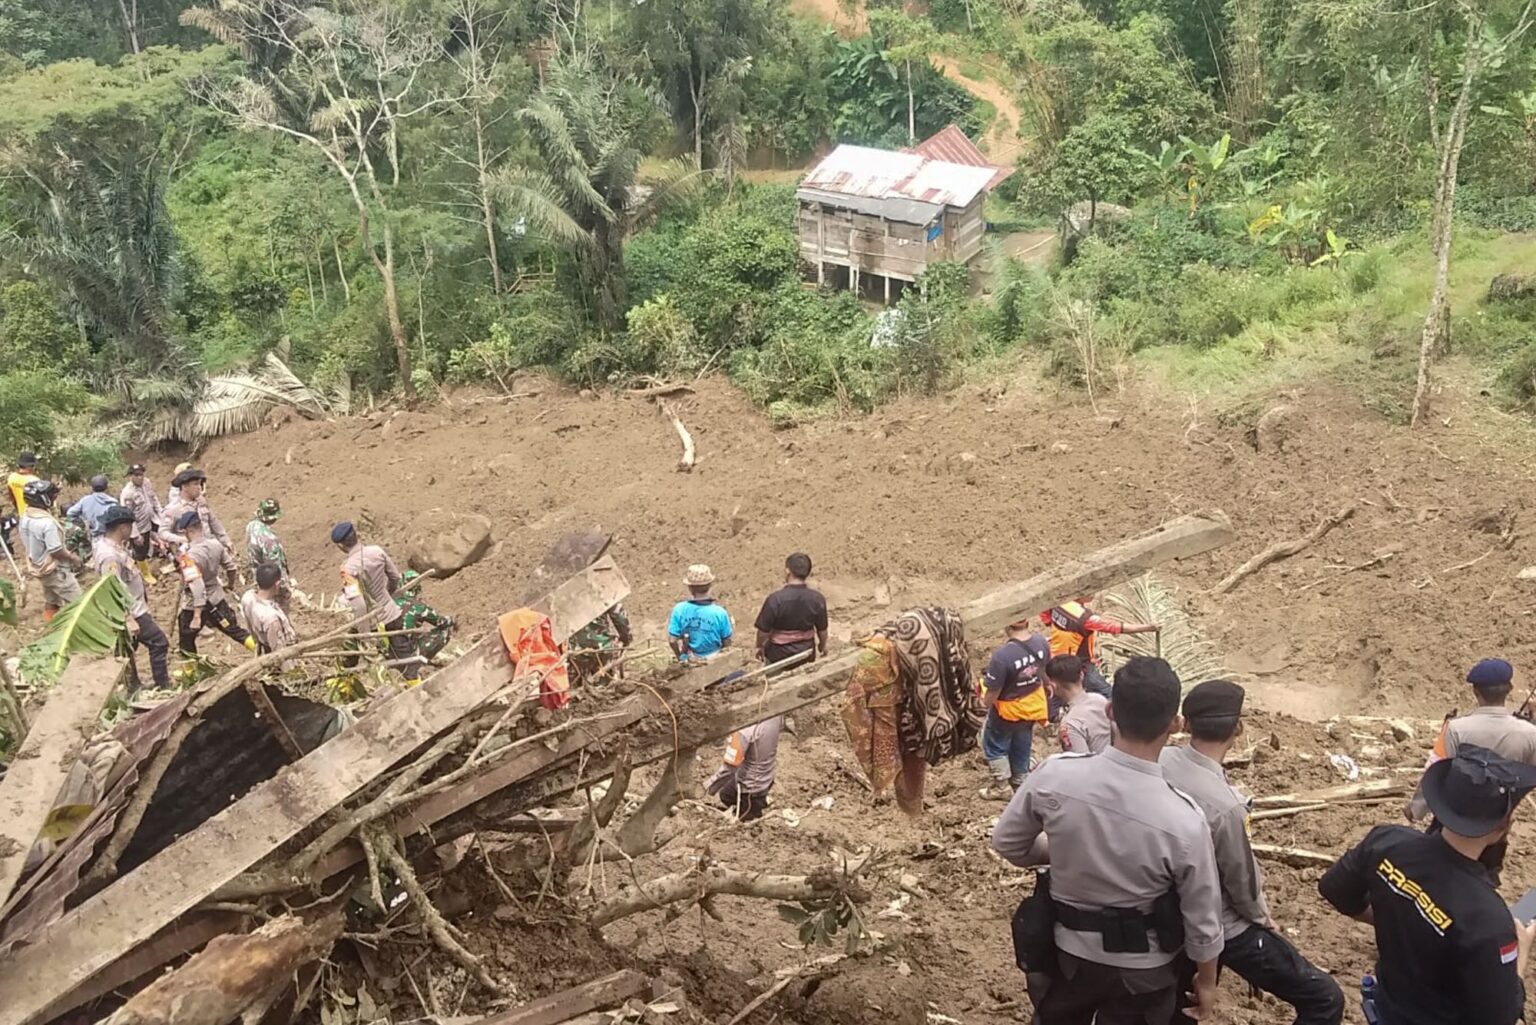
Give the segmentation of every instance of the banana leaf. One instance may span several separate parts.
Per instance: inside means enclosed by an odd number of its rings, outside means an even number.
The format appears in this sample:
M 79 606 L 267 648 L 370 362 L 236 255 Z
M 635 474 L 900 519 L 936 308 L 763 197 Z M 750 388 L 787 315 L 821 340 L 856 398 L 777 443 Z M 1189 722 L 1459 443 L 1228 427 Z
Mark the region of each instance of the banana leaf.
M 0 579 L 0 624 L 17 626 L 17 608 L 14 587 L 8 580 Z
M 20 669 L 28 683 L 56 682 L 74 654 L 107 654 L 115 651 L 125 628 L 125 622 L 131 599 L 126 589 L 115 576 L 105 576 L 87 588 L 79 599 L 63 607 L 56 615 L 43 634 L 21 650 Z

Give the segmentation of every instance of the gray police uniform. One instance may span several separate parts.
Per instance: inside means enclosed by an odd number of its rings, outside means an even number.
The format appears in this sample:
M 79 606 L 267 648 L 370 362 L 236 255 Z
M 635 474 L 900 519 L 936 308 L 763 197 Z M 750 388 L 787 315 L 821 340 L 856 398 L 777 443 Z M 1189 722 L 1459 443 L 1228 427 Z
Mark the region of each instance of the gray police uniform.
M 1437 756 L 1453 758 L 1460 747 L 1470 744 L 1490 750 L 1511 761 L 1536 766 L 1536 724 L 1516 717 L 1510 709 L 1500 706 L 1480 706 L 1466 715 L 1451 719 L 1443 728 Z M 1430 813 L 1420 789 L 1416 789 L 1409 807 L 1410 813 L 1416 820 Z
M 1176 1009 L 1179 953 L 1199 963 L 1217 959 L 1222 949 L 1221 892 L 1209 826 L 1197 805 L 1167 782 L 1160 766 L 1111 748 L 1096 756 L 1061 755 L 1047 760 L 1030 774 L 998 821 L 991 840 L 996 851 L 1014 864 L 1028 865 L 1030 850 L 1042 833 L 1048 835 L 1051 857 L 1050 882 L 1058 919 L 1054 930 L 1061 971 L 1037 1008 L 1041 1025 L 1113 1025 L 1167 1022 Z M 1177 894 L 1183 947 L 1164 948 L 1150 922 L 1154 904 Z M 1122 926 L 1107 950 L 1105 930 L 1088 926 L 1111 917 L 1134 923 L 1129 932 Z
M 1229 784 L 1221 764 L 1189 746 L 1165 748 L 1159 759 L 1167 780 L 1199 805 L 1210 826 L 1223 897 L 1221 918 L 1225 942 L 1220 963 L 1251 983 L 1295 1007 L 1297 1025 L 1339 1025 L 1344 1006 L 1343 994 L 1332 978 L 1305 959 L 1285 937 L 1270 927 L 1270 913 L 1263 891 L 1263 875 L 1253 853 L 1248 834 L 1249 799 Z M 1190 1021 L 1180 1013 L 1176 1021 Z

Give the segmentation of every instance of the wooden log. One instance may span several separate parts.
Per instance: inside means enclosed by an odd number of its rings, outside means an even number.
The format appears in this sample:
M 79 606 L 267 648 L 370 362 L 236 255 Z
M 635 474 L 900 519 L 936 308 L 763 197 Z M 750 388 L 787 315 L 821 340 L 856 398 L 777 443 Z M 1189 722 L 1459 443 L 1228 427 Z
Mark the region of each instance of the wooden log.
M 684 871 L 663 876 L 636 886 L 630 886 L 595 908 L 591 916 L 593 924 L 600 927 L 629 916 L 680 902 L 696 903 L 708 896 L 723 894 L 795 902 L 824 898 L 850 887 L 852 872 L 847 875 L 827 871 L 795 876 L 731 870 L 719 865 L 711 865 L 701 871 Z M 849 894 L 857 899 L 859 894 L 854 887 Z
M 1304 537 L 1274 544 L 1254 556 L 1235 569 L 1212 589 L 1212 594 L 1226 594 L 1249 576 L 1271 563 L 1291 557 L 1320 540 L 1334 528 L 1352 517 L 1356 508 L 1352 503 L 1320 522 Z
M 521 1005 L 477 1021 L 472 1025 L 555 1025 L 594 1011 L 619 1005 L 644 991 L 649 983 L 646 976 L 634 970 L 623 970 L 578 986 Z
M 1255 797 L 1253 803 L 1256 808 L 1275 808 L 1355 800 L 1365 798 L 1391 797 L 1406 794 L 1409 788 L 1405 782 L 1394 780 L 1383 780 L 1363 783 L 1347 784 L 1303 792 Z
M 181 967 L 163 975 L 134 996 L 107 1020 L 106 1025 L 222 1025 L 264 1005 L 290 982 L 297 969 L 324 957 L 342 933 L 345 918 L 338 908 L 310 923 L 292 914 L 270 920 L 251 933 L 217 936 Z
M 1253 843 L 1251 847 L 1255 855 L 1259 858 L 1284 864 L 1294 868 L 1325 867 L 1332 866 L 1336 860 L 1335 856 L 1301 848 L 1293 848 L 1267 844 Z
M 97 733 L 100 713 L 123 671 L 124 663 L 117 659 L 73 657 L 33 723 L 0 784 L 0 905 L 8 897 L 20 876 L 29 853 L 51 811 L 55 799 L 88 740 Z
M 664 415 L 668 417 L 680 439 L 682 446 L 682 454 L 679 461 L 678 470 L 682 472 L 691 472 L 696 463 L 696 451 L 693 437 L 676 413 L 669 404 L 663 401 L 658 403 L 659 407 Z
M 511 681 L 511 669 L 502 640 L 494 633 L 425 682 L 390 699 L 354 726 L 247 793 L 243 798 L 41 931 L 31 943 L 0 965 L 0 992 L 13 996 L 0 1007 L 0 1025 L 20 1025 L 35 1020 L 38 1013 L 268 855 L 465 716 Z M 572 591 L 550 597 L 551 616 L 579 606 Z M 612 573 L 599 569 L 593 580 L 612 581 Z M 530 695 L 513 694 L 514 702 Z

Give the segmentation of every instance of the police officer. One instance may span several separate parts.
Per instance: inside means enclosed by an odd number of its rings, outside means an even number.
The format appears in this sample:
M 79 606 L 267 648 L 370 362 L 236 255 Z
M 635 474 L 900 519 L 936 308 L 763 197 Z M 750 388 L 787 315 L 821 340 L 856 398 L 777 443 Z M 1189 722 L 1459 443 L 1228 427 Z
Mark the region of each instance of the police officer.
M 1116 729 L 1112 747 L 1095 756 L 1062 755 L 1047 760 L 1030 773 L 996 824 L 992 840 L 995 851 L 1021 867 L 1048 861 L 1056 964 L 1047 969 L 1051 981 L 1035 1004 L 1040 1025 L 1163 1025 L 1180 1004 L 1178 959 L 1185 953 L 1197 966 L 1190 1017 L 1209 1020 L 1216 1000 L 1217 966 L 1223 943 L 1220 888 L 1209 827 L 1200 809 L 1166 782 L 1158 757 L 1179 722 L 1180 681 L 1163 659 L 1139 657 L 1129 660 L 1117 673 L 1108 711 Z
M 1519 800 L 1536 785 L 1536 768 L 1501 758 L 1490 750 L 1466 744 L 1452 757 L 1433 764 L 1424 774 L 1421 793 L 1443 829 L 1429 835 L 1401 825 L 1379 825 L 1325 873 L 1319 883 L 1320 894 L 1338 911 L 1374 925 L 1378 953 L 1374 993 L 1366 995 L 1367 1019 L 1385 1025 L 1513 1025 L 1522 1018 L 1525 999 L 1523 982 L 1534 928 L 1516 922 L 1478 860 L 1484 849 L 1506 836 Z
M 1195 800 L 1210 825 L 1223 898 L 1221 912 L 1224 940 L 1220 963 L 1254 986 L 1292 1005 L 1296 1011 L 1295 1025 L 1340 1025 L 1345 1002 L 1340 988 L 1329 975 L 1309 962 L 1274 926 L 1263 890 L 1263 877 L 1248 838 L 1249 799 L 1228 783 L 1222 761 L 1242 733 L 1243 687 L 1226 680 L 1210 680 L 1195 686 L 1184 699 L 1183 712 L 1190 741 L 1186 746 L 1164 748 L 1159 759 L 1168 782 Z M 1181 1014 L 1174 1021 L 1188 1021 Z
M 1517 717 L 1506 705 L 1513 688 L 1514 670 L 1510 663 L 1502 659 L 1490 658 L 1478 662 L 1468 673 L 1466 679 L 1472 686 L 1477 705 L 1468 715 L 1447 719 L 1434 746 L 1433 761 L 1451 757 L 1465 744 L 1472 744 L 1492 751 L 1506 759 L 1536 766 L 1536 724 Z M 1482 862 L 1490 872 L 1492 881 L 1497 887 L 1507 851 L 1507 840 L 1501 840 L 1484 851 Z M 1410 821 L 1421 821 L 1430 812 L 1421 789 L 1417 789 L 1405 810 Z

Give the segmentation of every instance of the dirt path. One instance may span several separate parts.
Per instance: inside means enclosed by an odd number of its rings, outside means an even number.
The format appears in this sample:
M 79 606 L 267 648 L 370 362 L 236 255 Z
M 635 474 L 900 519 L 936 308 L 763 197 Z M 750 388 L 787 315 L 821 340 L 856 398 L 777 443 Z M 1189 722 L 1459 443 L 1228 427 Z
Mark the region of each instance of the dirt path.
M 1022 123 L 1020 109 L 1009 91 L 995 81 L 970 77 L 960 71 L 961 60 L 935 52 L 930 58 L 944 75 L 996 109 L 997 115 L 989 129 L 985 139 L 988 155 L 1000 163 L 1012 164 L 1023 147 L 1018 133 Z M 868 32 L 868 23 L 862 3 L 858 3 L 851 12 L 845 10 L 840 0 L 791 0 L 791 9 L 802 15 L 826 22 L 845 38 L 851 38 Z

